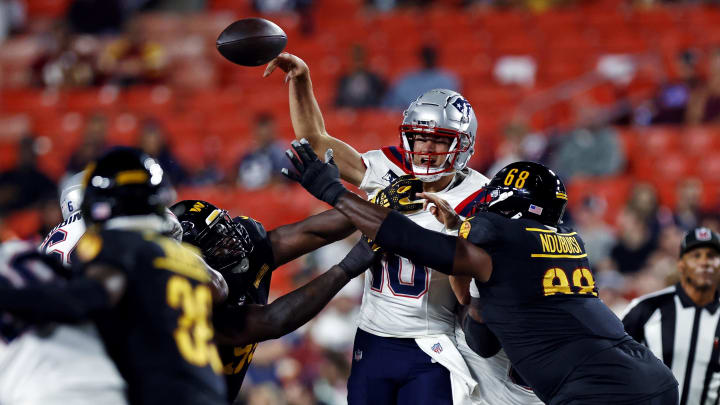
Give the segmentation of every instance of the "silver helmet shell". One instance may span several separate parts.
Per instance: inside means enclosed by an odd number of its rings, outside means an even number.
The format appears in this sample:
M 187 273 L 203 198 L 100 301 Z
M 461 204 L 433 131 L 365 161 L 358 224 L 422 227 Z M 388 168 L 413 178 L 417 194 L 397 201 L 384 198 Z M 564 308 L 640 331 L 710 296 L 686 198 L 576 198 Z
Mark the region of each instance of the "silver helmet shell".
M 446 89 L 434 89 L 425 93 L 413 102 L 403 114 L 404 118 L 400 127 L 401 149 L 407 159 L 412 165 L 413 174 L 421 180 L 427 182 L 431 182 L 464 169 L 467 165 L 473 153 L 477 129 L 477 120 L 471 105 L 462 95 L 457 92 Z M 415 134 L 426 134 L 453 138 L 448 152 L 438 152 L 426 153 L 413 151 L 413 138 Z M 427 165 L 415 165 L 413 158 L 418 155 L 428 157 L 444 155 L 445 159 L 441 165 L 432 167 L 430 158 Z
M 71 176 L 62 182 L 62 190 L 60 196 L 60 206 L 62 214 L 64 220 L 70 217 L 75 212 L 79 210 L 82 202 L 83 194 L 83 184 L 84 172 L 80 172 Z

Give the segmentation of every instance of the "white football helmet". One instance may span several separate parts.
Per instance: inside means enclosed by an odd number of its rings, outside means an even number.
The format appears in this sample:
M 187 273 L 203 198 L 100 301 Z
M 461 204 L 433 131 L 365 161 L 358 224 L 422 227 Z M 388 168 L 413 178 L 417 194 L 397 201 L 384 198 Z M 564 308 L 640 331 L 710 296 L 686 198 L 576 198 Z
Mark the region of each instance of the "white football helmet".
M 477 120 L 471 105 L 462 95 L 454 91 L 445 89 L 434 89 L 425 93 L 412 103 L 403 113 L 404 117 L 400 130 L 401 142 L 401 151 L 405 154 L 405 158 L 411 163 L 412 173 L 422 181 L 431 182 L 464 169 L 473 153 L 477 128 Z M 453 138 L 448 152 L 436 152 L 426 153 L 413 151 L 413 140 L 414 134 L 428 134 Z M 417 155 L 432 156 L 445 155 L 445 159 L 439 167 L 432 166 L 431 160 L 425 165 L 415 165 L 413 157 Z
M 60 196 L 60 206 L 64 220 L 70 217 L 75 212 L 80 209 L 83 196 L 83 182 L 84 172 L 80 172 L 71 176 L 62 182 L 62 190 Z

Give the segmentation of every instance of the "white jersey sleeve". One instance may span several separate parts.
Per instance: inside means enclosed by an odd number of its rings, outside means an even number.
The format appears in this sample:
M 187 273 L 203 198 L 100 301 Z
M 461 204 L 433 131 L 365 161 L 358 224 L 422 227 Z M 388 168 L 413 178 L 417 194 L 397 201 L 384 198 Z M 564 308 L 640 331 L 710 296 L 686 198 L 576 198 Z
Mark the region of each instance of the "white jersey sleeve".
M 80 211 L 77 211 L 50 231 L 38 249 L 44 253 L 52 256 L 56 256 L 59 261 L 66 267 L 70 267 L 70 257 L 77 243 L 84 233 L 86 228 Z
M 109 357 L 94 325 L 89 322 L 70 325 L 43 325 L 41 334 L 32 325 L 14 321 L 10 314 L 0 314 L 0 404 L 89 405 L 94 404 L 127 405 L 125 383 Z M 66 267 L 69 263 L 69 257 L 77 242 L 84 233 L 85 226 L 80 212 L 76 212 L 52 230 L 39 247 L 23 242 L 5 243 L 0 246 L 0 276 L 4 276 L 16 289 L 37 283 L 46 283 L 56 278 L 55 269 L 44 260 L 40 260 L 36 252 L 54 254 Z M 31 252 L 27 259 L 19 263 L 17 258 L 24 252 Z
M 445 334 L 452 335 L 454 330 L 456 299 L 450 285 L 448 276 L 428 268 L 416 265 L 408 259 L 394 255 L 385 255 L 380 264 L 370 269 L 366 275 L 362 306 L 359 321 L 359 327 L 367 332 L 380 336 L 393 337 L 416 338 L 431 335 Z M 394 146 L 378 150 L 370 151 L 362 155 L 367 170 L 359 187 L 371 197 L 398 177 L 407 174 L 402 154 Z M 471 169 L 466 169 L 456 177 L 446 190 L 436 194 L 446 200 L 461 214 L 472 206 L 481 189 L 489 181 L 486 177 Z M 418 211 L 407 215 L 412 220 L 425 228 L 442 232 L 444 227 L 429 211 Z

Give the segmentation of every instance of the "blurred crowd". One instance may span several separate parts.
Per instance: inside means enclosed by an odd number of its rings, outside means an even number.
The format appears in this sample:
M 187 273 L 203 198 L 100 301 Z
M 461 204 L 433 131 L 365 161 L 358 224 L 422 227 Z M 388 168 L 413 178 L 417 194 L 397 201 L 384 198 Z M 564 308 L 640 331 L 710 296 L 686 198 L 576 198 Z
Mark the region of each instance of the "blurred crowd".
M 476 149 L 482 157 L 471 164 L 489 177 L 510 161 L 537 160 L 556 170 L 566 183 L 629 176 L 637 162 L 620 135 L 624 128 L 664 126 L 687 128 L 720 122 L 720 48 L 687 47 L 673 55 L 674 74 L 662 75 L 657 84 L 639 97 L 625 92 L 622 84 L 628 74 L 640 74 L 641 62 L 633 59 L 608 59 L 599 73 L 613 82 L 613 102 L 603 103 L 582 95 L 572 97 L 566 123 L 538 127 L 522 108 L 510 116 L 492 142 L 479 133 Z M 110 95 L 135 87 L 173 88 L 222 86 L 224 80 L 206 60 L 178 62 L 177 54 L 196 55 L 191 40 L 180 49 L 142 35 L 136 17 L 139 13 L 163 11 L 201 12 L 211 0 L 78 0 L 69 2 L 63 18 L 31 20 L 25 0 L 0 0 L 0 42 L 31 31 L 42 35 L 29 70 L 5 70 L 0 80 L 4 89 L 31 88 L 67 91 L 90 88 L 105 88 Z M 585 241 L 603 298 L 617 312 L 633 297 L 662 288 L 676 278 L 675 264 L 683 232 L 701 224 L 720 232 L 720 210 L 717 203 L 707 206 L 708 193 L 718 193 L 699 178 L 688 177 L 667 184 L 675 195 L 672 205 L 661 201 L 662 184 L 632 178 L 627 189 L 615 190 L 620 202 L 592 191 L 568 197 L 576 200 L 567 213 L 566 223 L 577 228 Z M 348 286 L 321 315 L 296 333 L 258 346 L 243 393 L 245 404 L 343 404 L 357 310 L 362 291 L 362 280 Z M 190 165 L 182 158 L 182 145 L 168 134 L 167 123 L 149 112 L 139 118 L 131 142 L 158 159 L 178 187 L 207 187 L 294 192 L 279 173 L 287 164 L 284 154 L 287 145 L 276 110 L 254 112 L 244 135 L 248 140 L 226 166 L 217 159 L 226 147 L 220 140 L 207 136 L 201 149 L 190 152 L 202 157 L 201 165 Z M 22 236 L 38 240 L 61 220 L 56 196 L 65 178 L 78 173 L 111 143 L 110 115 L 100 109 L 83 117 L 80 139 L 67 160 L 56 165 L 64 174 L 47 172 L 37 162 L 51 150 L 48 139 L 19 122 L 21 137 L 0 137 L 1 142 L 15 144 L 15 164 L 0 173 L 0 239 L 13 238 L 13 223 L 33 222 L 33 232 Z M 408 53 L 416 66 L 393 77 L 373 67 L 371 50 L 359 43 L 348 47 L 346 60 L 336 72 L 329 108 L 352 111 L 381 109 L 398 112 L 426 90 L 440 87 L 464 91 L 472 87 L 460 73 L 442 65 L 440 46 L 429 40 Z M 313 19 L 314 0 L 253 0 L 252 7 L 259 13 L 296 16 L 302 33 L 312 38 L 321 22 Z M 344 240 L 308 255 L 289 271 L 290 286 L 300 285 L 335 263 L 351 246 Z M 536 80 L 536 62 L 531 56 L 499 59 L 491 70 L 493 79 L 502 84 L 531 88 Z M 455 7 L 527 9 L 535 12 L 572 5 L 572 0 L 466 0 L 451 2 Z M 364 0 L 371 12 L 429 8 L 440 0 Z M 654 1 L 637 1 L 632 7 L 654 7 Z M 0 59 L 23 57 L 14 50 L 11 56 L 0 54 Z M 30 207 L 37 215 L 25 216 Z

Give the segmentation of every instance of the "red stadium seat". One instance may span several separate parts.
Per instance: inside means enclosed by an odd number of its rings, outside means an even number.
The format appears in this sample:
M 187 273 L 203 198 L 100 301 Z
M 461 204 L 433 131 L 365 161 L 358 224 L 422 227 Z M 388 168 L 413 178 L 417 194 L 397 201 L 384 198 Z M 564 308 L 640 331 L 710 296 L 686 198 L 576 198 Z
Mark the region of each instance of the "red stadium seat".
M 694 170 L 701 179 L 707 182 L 717 182 L 720 178 L 717 174 L 720 174 L 720 150 L 707 150 L 703 155 L 698 156 L 694 158 Z
M 60 18 L 65 14 L 71 2 L 70 0 L 33 0 L 25 2 L 28 15 L 32 17 L 53 17 Z
M 0 93 L 2 110 L 5 112 L 18 113 L 40 112 L 41 111 L 55 110 L 60 104 L 61 96 L 59 92 L 54 90 L 21 89 L 13 90 L 3 89 Z
M 647 27 L 669 28 L 674 26 L 676 23 L 678 13 L 672 11 L 668 8 L 660 7 L 656 7 L 651 9 L 639 10 L 630 15 L 630 23 L 635 26 L 642 28 Z
M 531 14 L 526 12 L 513 10 L 514 11 L 495 11 L 487 13 L 478 13 L 471 16 L 471 26 L 496 34 L 511 33 L 518 30 L 518 27 L 529 27 Z
M 32 208 L 28 208 L 20 211 L 13 212 L 13 214 L 5 218 L 3 226 L 8 228 L 11 234 L 14 234 L 17 238 L 24 239 L 29 239 L 35 236 L 39 229 L 41 224 L 42 224 L 41 213 L 39 209 Z
M 0 142 L 0 171 L 8 170 L 14 167 L 16 163 L 17 159 L 17 144 L 14 142 Z
M 607 208 L 603 218 L 609 223 L 614 223 L 618 213 L 624 205 L 628 196 L 634 180 L 628 176 L 618 176 L 620 177 L 592 178 L 576 178 L 567 183 L 568 191 L 568 202 L 571 209 L 576 209 L 586 197 L 594 197 L 603 199 L 607 204 Z
M 64 92 L 63 102 L 64 106 L 68 111 L 89 112 L 112 109 L 118 99 L 118 89 L 106 88 L 104 89 L 75 90 Z
M 581 13 L 575 10 L 561 10 L 549 10 L 532 18 L 532 26 L 536 28 L 541 32 L 545 34 L 550 34 L 553 38 L 557 38 L 567 36 L 577 36 L 575 35 L 566 35 L 570 33 L 576 33 L 581 30 L 585 16 Z
M 10 115 L 0 116 L 0 140 L 3 140 L 13 142 L 19 139 L 24 135 L 28 133 L 31 127 L 30 117 L 26 114 L 14 114 Z
M 648 155 L 659 156 L 679 148 L 681 139 L 681 135 L 677 129 L 670 127 L 651 127 L 646 129 L 638 130 L 636 134 L 638 145 L 641 145 L 642 153 L 647 156 Z
M 631 54 L 640 54 L 649 50 L 649 44 L 642 38 L 637 35 L 631 30 L 625 31 L 616 31 L 603 33 L 600 43 L 600 48 L 603 52 L 613 54 L 613 53 L 620 54 L 628 53 Z
M 497 56 L 508 55 L 536 55 L 539 51 L 539 44 L 536 37 L 527 32 L 519 31 L 512 31 L 514 32 L 500 33 L 495 34 L 491 43 L 491 47 L 493 54 Z
M 682 149 L 685 153 L 694 156 L 716 153 L 720 150 L 720 132 L 718 128 L 714 127 L 697 127 L 684 129 L 680 135 L 682 139 L 681 143 Z

